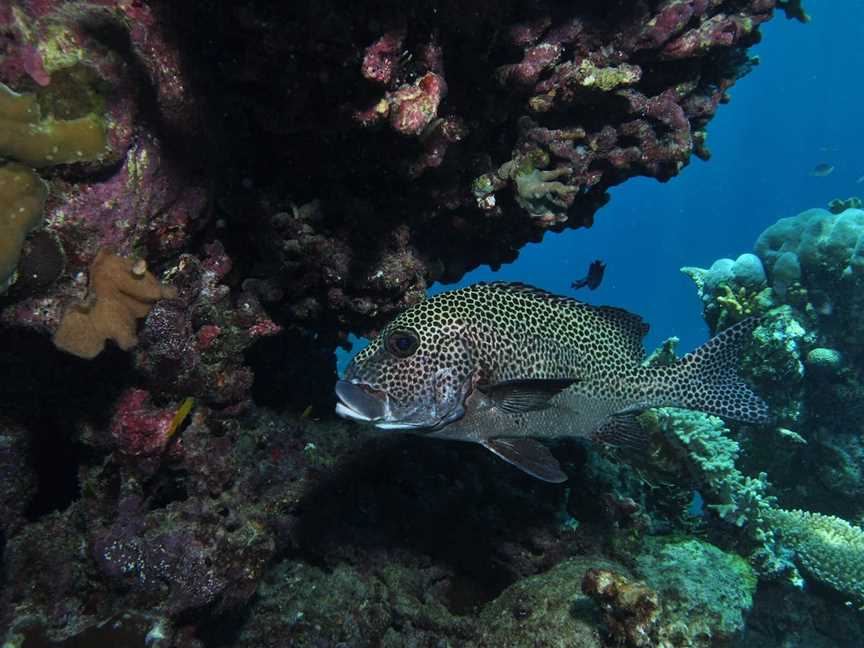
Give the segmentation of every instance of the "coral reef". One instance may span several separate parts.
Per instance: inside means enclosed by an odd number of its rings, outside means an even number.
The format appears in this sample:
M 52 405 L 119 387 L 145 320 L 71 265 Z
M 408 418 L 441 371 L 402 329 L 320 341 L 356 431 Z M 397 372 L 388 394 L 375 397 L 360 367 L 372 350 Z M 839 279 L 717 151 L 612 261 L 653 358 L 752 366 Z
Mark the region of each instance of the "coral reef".
M 710 282 L 712 271 L 684 269 L 696 279 L 706 319 L 713 328 L 737 317 L 742 304 L 750 304 L 764 319 L 754 333 L 754 343 L 744 362 L 748 374 L 769 400 L 781 427 L 804 442 L 777 455 L 756 437 L 746 438 L 747 460 L 754 466 L 761 462 L 776 484 L 796 483 L 786 494 L 788 507 L 827 512 L 857 522 L 864 512 L 855 500 L 860 493 L 855 483 L 862 470 L 860 442 L 852 432 L 864 418 L 860 405 L 862 366 L 860 327 L 856 324 L 864 314 L 861 272 L 861 243 L 864 232 L 864 211 L 849 208 L 837 214 L 821 209 L 810 209 L 794 217 L 781 219 L 761 233 L 753 249 L 764 267 L 766 282 L 745 290 L 742 299 L 723 286 L 738 286 L 727 270 L 723 281 Z M 806 471 L 807 486 L 802 485 L 799 467 L 817 460 L 820 471 Z M 711 267 L 716 269 L 725 263 L 721 260 Z
M 778 5 L 774 0 L 611 3 L 480 2 L 468 13 L 460 3 L 383 2 L 354 13 L 336 2 L 237 3 L 20 0 L 0 4 L 0 156 L 27 184 L 0 207 L 0 382 L 1 628 L 12 645 L 287 646 L 598 646 L 614 639 L 705 646 L 737 636 L 752 593 L 753 575 L 731 551 L 753 558 L 761 548 L 789 566 L 796 555 L 807 575 L 848 596 L 858 595 L 830 564 L 831 553 L 776 512 L 776 537 L 761 513 L 773 501 L 764 478 L 738 467 L 749 432 L 733 442 L 715 419 L 653 414 L 665 450 L 634 472 L 575 442 L 561 444 L 570 484 L 552 487 L 512 473 L 482 452 L 412 439 L 382 439 L 319 417 L 332 410 L 333 350 L 353 333 L 371 333 L 437 281 L 455 281 L 480 263 L 497 267 L 549 232 L 590 225 L 609 188 L 640 174 L 668 181 L 696 156 L 707 160 L 706 128 L 731 87 L 754 63 L 746 53 Z M 800 459 L 801 445 L 821 448 L 825 497 L 846 488 L 832 513 L 853 520 L 856 441 L 809 431 L 812 417 L 831 428 L 831 407 L 811 409 L 811 377 L 831 382 L 834 402 L 851 403 L 857 390 L 858 340 L 839 335 L 857 314 L 852 288 L 859 279 L 855 213 L 847 210 L 826 225 L 816 273 L 804 249 L 768 247 L 704 278 L 706 311 L 715 327 L 765 312 L 748 368 L 761 388 L 784 384 L 785 456 Z M 684 513 L 695 483 L 721 521 Z M 835 327 L 819 318 L 830 302 L 842 319 Z M 709 529 L 712 543 L 671 535 Z M 716 592 L 700 588 L 707 569 L 720 578 Z M 781 491 L 789 508 L 811 494 Z M 671 343 L 653 358 L 660 363 L 675 356 Z M 12 222 L 12 207 L 24 207 L 29 218 Z M 799 2 L 783 8 L 803 17 Z M 600 602 L 603 627 L 589 596 Z

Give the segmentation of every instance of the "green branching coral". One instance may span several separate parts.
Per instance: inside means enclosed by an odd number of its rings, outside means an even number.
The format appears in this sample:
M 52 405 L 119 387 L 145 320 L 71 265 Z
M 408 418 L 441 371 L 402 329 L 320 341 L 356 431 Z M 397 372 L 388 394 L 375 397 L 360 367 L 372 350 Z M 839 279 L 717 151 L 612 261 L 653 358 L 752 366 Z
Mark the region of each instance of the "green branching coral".
M 764 512 L 764 521 L 777 530 L 783 542 L 795 551 L 801 564 L 815 579 L 848 596 L 859 605 L 864 605 L 864 529 L 852 525 L 840 518 L 797 510 L 772 509 Z
M 19 95 L 0 82 L 0 157 L 12 159 L 36 168 L 69 163 L 95 160 L 106 153 L 107 141 L 104 123 L 100 118 L 93 114 L 75 119 L 63 120 L 42 117 L 36 98 L 29 95 Z
M 649 410 L 639 417 L 640 424 L 650 430 L 658 430 L 678 449 L 701 488 L 708 504 L 721 518 L 739 527 L 759 517 L 759 512 L 773 502 L 773 498 L 767 495 L 768 482 L 764 473 L 755 478 L 745 476 L 735 467 L 735 462 L 740 453 L 740 445 L 728 436 L 729 431 L 721 419 L 700 412 L 667 408 L 660 408 L 655 410 Z
M 739 444 L 727 436 L 729 432 L 720 419 L 698 412 L 662 408 L 648 411 L 639 417 L 640 424 L 647 429 L 661 432 L 681 453 L 710 508 L 726 521 L 747 529 L 756 547 L 749 558 L 764 576 L 776 577 L 783 574 L 795 584 L 801 580 L 790 559 L 794 559 L 815 580 L 849 597 L 859 605 L 864 605 L 864 530 L 836 517 L 811 512 L 783 510 L 774 506 L 775 498 L 766 494 L 769 484 L 764 473 L 755 478 L 743 475 L 734 464 L 740 452 Z
M 19 164 L 8 164 L 0 167 L 0 293 L 2 293 L 14 282 L 16 269 L 22 245 L 27 234 L 41 222 L 47 191 L 45 183 L 31 170 Z

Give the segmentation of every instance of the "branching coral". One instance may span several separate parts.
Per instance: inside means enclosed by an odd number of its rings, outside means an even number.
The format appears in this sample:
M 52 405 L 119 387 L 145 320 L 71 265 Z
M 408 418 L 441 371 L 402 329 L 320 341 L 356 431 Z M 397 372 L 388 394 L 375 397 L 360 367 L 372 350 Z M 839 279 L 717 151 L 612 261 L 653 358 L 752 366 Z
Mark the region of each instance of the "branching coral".
M 718 328 L 724 328 L 733 323 L 754 315 L 764 313 L 766 306 L 765 301 L 761 299 L 761 294 L 742 286 L 734 290 L 726 284 L 722 284 L 720 288 L 723 294 L 717 296 L 715 300 L 723 309 L 718 321 Z
M 757 566 L 763 575 L 772 576 L 785 572 L 792 582 L 801 582 L 790 562 L 792 549 L 799 564 L 816 580 L 853 599 L 859 604 L 864 604 L 864 530 L 836 517 L 813 512 L 785 510 L 774 506 L 775 497 L 768 496 L 766 474 L 761 474 L 755 479 L 742 474 L 734 463 L 740 451 L 739 444 L 725 435 L 729 432 L 718 418 L 699 413 L 662 408 L 642 415 L 639 420 L 643 425 L 659 429 L 680 449 L 711 509 L 727 521 L 741 527 L 746 525 L 752 538 L 758 545 L 749 558 Z
M 47 190 L 45 183 L 34 173 L 26 167 L 16 164 L 0 165 L 0 293 L 4 292 L 15 279 L 15 271 L 26 235 L 41 222 Z
M 649 429 L 658 430 L 680 450 L 684 459 L 701 488 L 710 508 L 716 511 L 721 518 L 739 527 L 756 518 L 763 509 L 772 504 L 773 498 L 767 495 L 768 482 L 764 473 L 755 478 L 745 476 L 735 467 L 735 461 L 740 453 L 740 444 L 727 436 L 728 431 L 721 419 L 699 412 L 661 408 L 656 410 L 650 410 L 639 417 L 640 423 Z
M 137 320 L 147 316 L 156 300 L 175 296 L 175 289 L 161 284 L 148 270 L 145 263 L 117 256 L 102 250 L 90 265 L 90 282 L 87 302 L 71 306 L 64 314 L 53 340 L 58 348 L 83 358 L 94 358 L 103 350 L 107 340 L 114 340 L 122 350 L 129 350 L 137 344 L 136 326 Z

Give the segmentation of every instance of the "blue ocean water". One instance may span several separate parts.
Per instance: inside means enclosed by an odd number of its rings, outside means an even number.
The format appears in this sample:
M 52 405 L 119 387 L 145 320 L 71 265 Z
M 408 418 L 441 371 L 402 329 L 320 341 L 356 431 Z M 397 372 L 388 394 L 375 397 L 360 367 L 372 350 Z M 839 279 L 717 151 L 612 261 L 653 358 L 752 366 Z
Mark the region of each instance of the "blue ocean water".
M 763 28 L 764 41 L 750 51 L 761 62 L 730 90 L 731 103 L 721 106 L 707 130 L 712 157 L 707 163 L 693 157 L 688 167 L 666 184 L 650 178 L 634 178 L 611 191 L 612 200 L 596 214 L 594 227 L 547 235 L 541 243 L 525 246 L 517 260 L 494 273 L 486 266 L 467 274 L 458 284 L 434 285 L 431 294 L 480 281 L 498 280 L 519 281 L 594 303 L 618 306 L 639 314 L 652 326 L 645 343 L 649 351 L 669 336 L 680 337 L 679 351 L 689 351 L 706 340 L 709 334 L 701 316 L 701 305 L 691 281 L 678 271 L 681 266 L 709 266 L 714 260 L 749 252 L 761 231 L 781 217 L 792 216 L 811 207 L 825 207 L 831 199 L 864 194 L 864 182 L 855 184 L 864 174 L 864 82 L 864 53 L 861 30 L 864 19 L 864 1 L 811 0 L 806 7 L 813 20 L 807 25 L 784 18 L 781 12 Z M 585 275 L 590 262 L 597 257 L 608 263 L 603 283 L 597 291 L 571 291 L 570 282 Z M 820 162 L 836 167 L 830 175 L 818 178 L 809 172 Z M 340 353 L 340 371 L 353 354 Z

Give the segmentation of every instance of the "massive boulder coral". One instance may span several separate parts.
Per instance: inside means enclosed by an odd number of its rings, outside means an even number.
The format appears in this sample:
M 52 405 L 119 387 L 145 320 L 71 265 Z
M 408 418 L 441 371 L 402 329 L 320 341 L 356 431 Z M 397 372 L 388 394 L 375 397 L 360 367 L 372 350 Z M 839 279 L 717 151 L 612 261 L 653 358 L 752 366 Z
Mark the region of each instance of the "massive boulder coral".
M 713 329 L 752 313 L 763 317 L 754 334 L 754 343 L 744 359 L 745 371 L 770 403 L 786 440 L 797 437 L 801 441 L 778 453 L 755 434 L 748 445 L 747 462 L 767 470 L 777 482 L 798 484 L 786 504 L 793 508 L 821 510 L 852 520 L 862 520 L 860 475 L 864 474 L 864 447 L 855 432 L 864 421 L 862 372 L 864 367 L 860 321 L 864 313 L 864 281 L 862 277 L 862 242 L 864 238 L 864 212 L 854 208 L 835 213 L 822 209 L 811 209 L 773 223 L 757 238 L 753 254 L 742 255 L 754 269 L 762 268 L 746 281 L 737 270 L 738 262 L 720 259 L 708 269 L 684 268 L 695 281 L 702 300 L 705 319 Z M 802 473 L 799 467 L 817 461 L 821 469 Z

